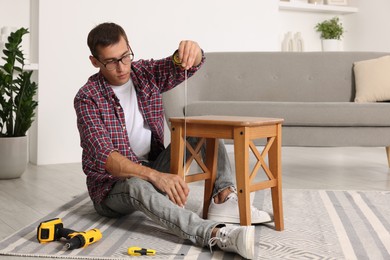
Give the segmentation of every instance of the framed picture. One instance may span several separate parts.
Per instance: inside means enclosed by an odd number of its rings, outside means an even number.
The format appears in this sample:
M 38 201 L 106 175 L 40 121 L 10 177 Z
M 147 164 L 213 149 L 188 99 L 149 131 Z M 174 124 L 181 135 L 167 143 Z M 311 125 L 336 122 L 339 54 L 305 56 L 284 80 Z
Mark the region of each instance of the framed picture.
M 348 0 L 325 0 L 325 3 L 328 5 L 346 5 L 348 4 Z

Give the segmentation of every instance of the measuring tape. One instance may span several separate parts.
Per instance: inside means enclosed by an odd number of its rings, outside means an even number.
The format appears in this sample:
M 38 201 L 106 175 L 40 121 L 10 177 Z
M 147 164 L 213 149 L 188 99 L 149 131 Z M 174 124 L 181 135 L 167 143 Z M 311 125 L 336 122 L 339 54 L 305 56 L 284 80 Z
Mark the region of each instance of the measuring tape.
M 185 177 L 187 173 L 187 168 L 186 170 L 187 162 L 187 158 L 186 153 L 187 155 L 186 142 L 187 142 L 186 137 L 186 126 L 187 108 L 187 95 L 188 81 L 187 70 L 185 70 L 185 74 L 184 89 L 184 142 L 185 146 L 184 151 L 184 165 L 183 169 L 184 173 L 184 180 L 185 182 Z
M 184 176 L 184 180 L 185 182 L 186 171 L 187 173 L 186 165 L 187 159 L 186 152 L 187 154 L 186 143 L 186 126 L 187 106 L 187 99 L 188 91 L 187 93 L 188 85 L 188 75 L 187 70 L 184 70 L 184 78 L 185 76 L 184 83 L 184 147 L 184 157 L 183 161 L 184 165 L 183 168 Z M 182 63 L 180 58 L 178 50 L 176 50 L 173 55 L 172 57 L 173 63 L 177 66 L 181 66 Z

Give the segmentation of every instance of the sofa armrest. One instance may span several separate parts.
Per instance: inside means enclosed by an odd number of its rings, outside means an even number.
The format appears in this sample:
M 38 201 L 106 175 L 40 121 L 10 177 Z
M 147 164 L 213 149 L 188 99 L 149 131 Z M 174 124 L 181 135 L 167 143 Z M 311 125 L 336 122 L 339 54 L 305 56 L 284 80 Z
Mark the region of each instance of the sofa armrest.
M 185 87 L 184 82 L 179 85 L 173 89 L 164 93 L 163 94 L 163 104 L 165 113 L 165 117 L 168 124 L 169 126 L 169 118 L 172 117 L 180 117 L 184 116 L 184 107 L 186 102 L 185 91 Z

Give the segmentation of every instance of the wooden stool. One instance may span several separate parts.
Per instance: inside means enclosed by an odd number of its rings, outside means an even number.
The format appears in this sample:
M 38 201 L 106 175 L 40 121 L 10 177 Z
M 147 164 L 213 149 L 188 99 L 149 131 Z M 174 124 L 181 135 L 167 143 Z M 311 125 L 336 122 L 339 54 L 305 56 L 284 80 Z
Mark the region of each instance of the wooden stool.
M 275 225 L 276 230 L 280 231 L 284 229 L 282 197 L 281 154 L 281 125 L 284 119 L 270 118 L 248 117 L 220 116 L 195 116 L 191 117 L 182 117 L 170 118 L 171 126 L 171 173 L 180 175 L 185 179 L 187 183 L 201 180 L 205 180 L 203 218 L 207 218 L 208 210 L 216 177 L 218 150 L 218 139 L 234 139 L 234 149 L 236 173 L 236 181 L 238 196 L 240 219 L 240 225 L 251 225 L 250 193 L 261 189 L 271 188 L 272 200 Z M 253 140 L 267 137 L 267 142 L 262 153 L 258 152 Z M 262 167 L 268 178 L 268 180 L 253 183 L 256 173 Z M 194 159 L 204 172 L 187 175 L 191 164 Z M 249 161 L 250 149 L 258 160 L 252 172 L 250 172 L 249 165 Z M 185 137 L 198 137 L 200 140 L 195 148 L 185 141 Z M 204 163 L 199 153 L 202 146 L 206 141 L 206 159 Z M 187 158 L 185 168 L 183 162 L 185 147 L 192 154 Z M 264 158 L 268 153 L 268 167 Z

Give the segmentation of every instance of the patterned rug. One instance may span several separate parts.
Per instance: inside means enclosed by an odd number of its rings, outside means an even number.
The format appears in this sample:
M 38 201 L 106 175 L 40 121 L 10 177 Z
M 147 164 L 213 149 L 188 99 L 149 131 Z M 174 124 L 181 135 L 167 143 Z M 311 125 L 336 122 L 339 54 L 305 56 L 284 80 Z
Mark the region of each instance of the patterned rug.
M 256 226 L 255 259 L 390 259 L 390 192 L 386 191 L 351 191 L 295 190 L 284 189 L 283 193 L 285 222 L 285 230 L 281 232 L 275 231 L 272 224 Z M 64 205 L 44 218 L 22 229 L 0 242 L 0 255 L 28 256 L 35 257 L 89 259 L 117 259 L 132 258 L 126 254 L 129 246 L 137 246 L 155 249 L 157 253 L 152 259 L 240 259 L 238 256 L 218 250 L 213 250 L 212 256 L 208 248 L 200 248 L 180 239 L 154 224 L 140 212 L 123 218 L 111 219 L 101 217 L 95 213 L 92 204 L 86 194 L 82 194 L 72 201 Z M 61 217 L 65 227 L 76 230 L 83 231 L 98 227 L 103 234 L 103 239 L 85 248 L 72 250 L 65 250 L 63 241 L 57 241 L 45 244 L 38 244 L 36 237 L 36 229 L 40 222 L 57 217 Z M 201 197 L 202 191 L 200 187 L 194 185 L 190 195 L 191 199 L 186 207 L 200 214 L 201 210 Z M 266 191 L 256 192 L 255 201 L 255 206 L 270 211 L 271 207 L 270 193 Z M 146 256 L 139 259 L 152 257 Z

